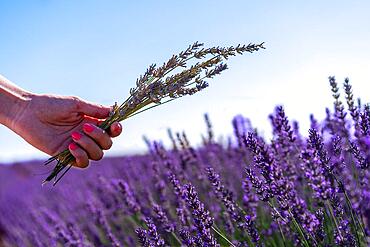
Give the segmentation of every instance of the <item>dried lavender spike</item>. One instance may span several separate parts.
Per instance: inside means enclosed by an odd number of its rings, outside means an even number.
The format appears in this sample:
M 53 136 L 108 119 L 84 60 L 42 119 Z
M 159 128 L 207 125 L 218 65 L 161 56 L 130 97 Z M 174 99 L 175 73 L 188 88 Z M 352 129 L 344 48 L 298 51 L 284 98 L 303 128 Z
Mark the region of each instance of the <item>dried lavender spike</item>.
M 204 119 L 206 124 L 207 130 L 207 134 L 208 134 L 206 143 L 212 143 L 214 140 L 214 135 L 212 127 L 212 124 L 209 118 L 209 115 L 208 114 L 204 114 Z
M 330 76 L 329 78 L 329 82 L 331 87 L 333 97 L 335 100 L 334 104 L 335 110 L 335 115 L 339 120 L 344 121 L 346 114 L 344 110 L 344 107 L 342 103 L 339 99 L 340 95 L 338 86 L 334 76 Z
M 206 78 L 210 79 L 227 69 L 227 65 L 222 62 L 230 57 L 247 52 L 252 53 L 264 48 L 263 43 L 257 44 L 239 45 L 235 47 L 213 47 L 205 49 L 200 49 L 204 44 L 196 42 L 184 51 L 172 56 L 169 60 L 159 67 L 151 64 L 144 74 L 137 79 L 135 88 L 130 89 L 129 96 L 120 106 L 114 105 L 109 116 L 99 127 L 105 130 L 109 128 L 111 124 L 117 121 L 122 121 L 137 114 L 180 97 L 187 95 L 192 95 L 206 88 L 209 84 L 203 80 Z M 58 161 L 53 170 L 43 183 L 45 183 L 55 179 L 54 185 L 68 172 L 74 159 L 69 150 L 65 150 L 49 159 L 45 164 L 49 164 L 54 161 Z M 200 61 L 188 67 L 188 62 L 193 59 Z M 184 68 L 181 72 L 171 75 L 174 70 L 180 68 Z M 208 60 L 205 58 L 211 56 Z M 61 176 L 58 175 L 63 172 Z
M 349 81 L 349 78 L 345 78 L 345 81 L 343 85 L 345 90 L 345 96 L 348 108 L 348 109 L 350 112 L 351 116 L 355 123 L 355 127 L 357 128 L 359 116 L 359 112 L 355 104 L 353 97 L 352 87 Z

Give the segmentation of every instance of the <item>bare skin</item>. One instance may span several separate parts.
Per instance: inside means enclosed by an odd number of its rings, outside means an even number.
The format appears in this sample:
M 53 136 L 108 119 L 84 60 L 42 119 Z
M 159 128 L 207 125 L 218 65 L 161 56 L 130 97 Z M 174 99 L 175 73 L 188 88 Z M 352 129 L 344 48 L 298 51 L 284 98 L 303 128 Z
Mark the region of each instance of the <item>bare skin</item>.
M 76 159 L 73 165 L 82 168 L 89 166 L 89 160 L 100 160 L 103 156 L 103 150 L 108 150 L 112 145 L 112 138 L 121 134 L 122 130 L 122 126 L 117 122 L 113 124 L 107 132 L 106 132 L 96 126 L 107 117 L 110 111 L 110 107 L 103 106 L 85 101 L 77 97 L 73 96 L 41 95 L 27 92 L 11 83 L 3 77 L 0 76 L 0 123 L 6 126 L 16 133 L 34 147 L 50 155 L 54 155 L 68 148 Z

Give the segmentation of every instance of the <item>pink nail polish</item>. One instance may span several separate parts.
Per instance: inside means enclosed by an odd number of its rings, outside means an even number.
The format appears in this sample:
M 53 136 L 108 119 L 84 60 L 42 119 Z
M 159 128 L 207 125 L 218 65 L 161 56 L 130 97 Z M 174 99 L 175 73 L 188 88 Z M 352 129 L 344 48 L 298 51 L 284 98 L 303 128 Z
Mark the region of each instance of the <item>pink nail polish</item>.
M 88 133 L 91 133 L 94 129 L 94 128 L 91 124 L 85 123 L 83 126 L 83 130 Z
M 122 129 L 122 127 L 120 123 L 118 123 L 118 124 L 114 126 L 114 131 L 118 131 Z
M 81 140 L 82 135 L 81 134 L 77 132 L 73 132 L 72 135 L 71 134 L 73 140 L 78 141 L 80 138 Z
M 78 148 L 77 144 L 73 143 L 69 144 L 69 149 L 72 150 L 76 150 Z

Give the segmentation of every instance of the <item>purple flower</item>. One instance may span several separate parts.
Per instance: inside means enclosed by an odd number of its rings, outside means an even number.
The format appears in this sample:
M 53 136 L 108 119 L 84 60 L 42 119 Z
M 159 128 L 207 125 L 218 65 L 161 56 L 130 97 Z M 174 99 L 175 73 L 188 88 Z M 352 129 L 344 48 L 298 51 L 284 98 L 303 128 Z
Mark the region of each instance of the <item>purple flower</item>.
M 163 247 L 165 246 L 165 242 L 164 241 L 161 237 L 157 231 L 157 227 L 156 226 L 150 217 L 147 217 L 145 220 L 145 222 L 148 228 L 148 234 L 151 240 L 154 242 L 155 246 Z
M 327 175 L 328 176 L 332 176 L 334 168 L 330 162 L 330 159 L 326 150 L 325 149 L 323 139 L 315 129 L 310 129 L 309 132 L 309 139 L 308 143 L 310 148 L 314 151 L 313 155 L 319 159 L 320 163 L 320 164 L 325 171 Z
M 169 178 L 170 181 L 173 187 L 175 195 L 176 195 L 176 214 L 180 221 L 183 226 L 186 226 L 190 222 L 189 215 L 188 211 L 186 207 L 186 203 L 184 198 L 185 194 L 185 192 L 182 187 L 182 186 L 176 176 L 177 175 L 171 174 Z
M 294 133 L 293 132 L 292 128 L 289 123 L 287 116 L 285 114 L 284 108 L 281 106 L 277 106 L 275 109 L 275 115 L 270 115 L 270 119 L 272 123 L 273 129 L 273 134 L 277 135 L 278 142 L 287 147 L 289 147 L 289 143 L 291 143 L 295 141 Z
M 161 203 L 165 203 L 167 200 L 165 192 L 166 190 L 166 182 L 161 178 L 160 169 L 158 163 L 158 162 L 153 161 L 152 164 L 153 173 L 154 187 L 156 188 L 159 199 Z
M 325 174 L 324 169 L 321 167 L 319 159 L 314 155 L 314 151 L 309 149 L 302 152 L 301 157 L 303 161 L 302 168 L 305 173 L 305 176 L 308 180 L 308 184 L 312 189 L 315 193 L 315 197 L 320 199 L 324 201 L 330 198 L 334 192 L 334 189 L 331 182 Z
M 359 168 L 364 170 L 369 168 L 370 164 L 370 161 L 368 157 L 364 157 L 358 147 L 356 143 L 351 141 L 349 141 L 349 150 L 350 150 L 352 154 L 355 158 L 357 162 L 357 165 Z
M 241 116 L 239 115 L 235 117 L 234 117 L 232 121 L 232 123 L 234 131 L 234 136 L 236 137 L 238 144 L 239 148 L 242 148 L 243 144 L 243 137 L 246 131 L 245 123 L 245 119 Z
M 147 154 L 124 157 L 105 158 L 103 166 L 96 166 L 84 174 L 84 179 L 80 179 L 80 172 L 76 171 L 66 178 L 66 183 L 51 190 L 37 186 L 39 181 L 33 174 L 33 164 L 8 166 L 0 166 L 0 245 L 9 246 L 140 246 L 182 245 L 191 247 L 204 246 L 235 245 L 241 247 L 271 245 L 273 240 L 278 245 L 283 245 L 283 236 L 287 245 L 322 246 L 365 246 L 369 245 L 358 224 L 364 224 L 365 235 L 369 234 L 370 222 L 370 106 L 354 105 L 351 87 L 346 79 L 344 87 L 350 118 L 346 115 L 335 80 L 330 78 L 335 101 L 333 115 L 328 108 L 326 119 L 319 121 L 312 116 L 308 139 L 299 133 L 298 122 L 290 123 L 282 107 L 278 105 L 270 117 L 273 127 L 272 139 L 268 140 L 261 137 L 246 118 L 239 116 L 233 119 L 234 135 L 220 141 L 216 139 L 208 119 L 203 145 L 196 149 L 191 144 L 186 135 L 181 132 L 176 135 L 170 134 L 173 150 L 166 150 L 161 142 L 146 141 L 150 150 Z M 157 83 L 151 86 L 154 91 Z
M 108 237 L 110 244 L 115 247 L 120 247 L 121 245 L 117 239 L 114 235 L 107 221 L 105 216 L 101 210 L 97 210 L 96 213 L 96 218 L 98 225 L 100 225 L 105 232 Z
M 220 176 L 218 173 L 217 174 L 211 166 L 206 169 L 208 176 L 208 178 L 212 185 L 213 185 L 216 196 L 221 200 L 232 220 L 236 223 L 238 228 L 242 230 L 246 229 L 251 238 L 254 243 L 258 244 L 259 239 L 259 235 L 250 216 L 245 216 L 243 220 L 242 213 L 241 214 L 239 207 L 234 200 L 232 192 L 225 188 L 225 186 L 221 183 Z
M 251 215 L 253 220 L 257 217 L 257 213 L 258 199 L 257 195 L 254 193 L 253 194 L 252 188 L 253 186 L 251 182 L 252 178 L 249 177 L 249 179 L 244 179 L 243 184 L 242 182 L 243 194 L 243 205 L 248 214 Z
M 244 217 L 245 222 L 245 226 L 247 230 L 249 235 L 254 243 L 258 245 L 256 246 L 260 246 L 258 244 L 260 240 L 260 238 L 259 234 L 251 217 L 247 215 L 247 216 Z
M 310 128 L 313 129 L 319 129 L 319 125 L 317 120 L 313 114 L 310 114 Z M 327 109 L 327 117 L 330 117 L 329 109 Z
M 198 195 L 194 187 L 190 184 L 184 184 L 184 197 L 192 213 L 195 225 L 201 238 L 206 246 L 219 246 L 219 245 L 211 232 L 211 228 L 213 224 L 213 219 L 210 215 L 209 211 L 205 209 L 204 204 L 199 200 Z
M 161 227 L 163 227 L 164 230 L 169 233 L 175 231 L 175 225 L 169 222 L 169 220 L 166 213 L 162 207 L 160 205 L 154 204 L 153 207 L 153 212 L 154 210 L 156 220 L 160 223 Z
M 117 180 L 119 181 L 115 181 L 115 185 L 118 190 L 122 195 L 122 199 L 132 214 L 136 214 L 136 213 L 140 212 L 141 208 L 129 186 L 126 182 L 122 180 Z
M 139 228 L 135 230 L 136 234 L 137 234 L 138 240 L 142 247 L 155 247 L 155 245 L 151 243 L 147 236 L 147 232 L 146 230 L 142 228 Z
M 250 182 L 255 190 L 256 194 L 258 195 L 260 200 L 266 202 L 273 198 L 274 196 L 271 191 L 270 187 L 259 179 L 250 168 L 246 168 L 246 174 L 247 178 Z
M 365 105 L 365 107 L 363 113 L 360 114 L 360 119 L 359 123 L 362 135 L 365 136 L 370 136 L 370 107 L 369 105 Z
M 189 231 L 185 229 L 181 229 L 179 232 L 180 234 L 181 240 L 182 238 L 182 243 L 188 247 L 195 247 L 196 245 L 195 246 L 195 241 L 193 237 L 191 235 Z

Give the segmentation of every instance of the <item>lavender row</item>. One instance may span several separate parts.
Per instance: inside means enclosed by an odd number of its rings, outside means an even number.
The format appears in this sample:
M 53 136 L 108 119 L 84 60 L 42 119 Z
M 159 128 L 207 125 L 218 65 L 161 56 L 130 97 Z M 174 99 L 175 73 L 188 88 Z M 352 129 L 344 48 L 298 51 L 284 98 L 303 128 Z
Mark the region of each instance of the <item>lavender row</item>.
M 343 84 L 345 101 L 341 101 L 340 89 L 333 76 L 329 80 L 334 100 L 334 110 L 326 109 L 326 119 L 319 121 L 311 114 L 311 127 L 307 135 L 301 134 L 298 123 L 289 121 L 282 106 L 277 106 L 269 117 L 273 131 L 272 140 L 265 140 L 246 118 L 237 115 L 233 120 L 234 136 L 229 137 L 226 144 L 216 141 L 209 117 L 205 116 L 207 131 L 203 136 L 203 144 L 196 148 L 191 145 L 185 133 L 168 132 L 172 145 L 166 149 L 161 142 L 146 140 L 149 150 L 147 154 L 105 159 L 92 165 L 88 171 L 75 171 L 53 189 L 38 186 L 41 175 L 36 175 L 38 162 L 0 167 L 0 246 L 314 246 L 369 246 L 370 197 L 369 173 L 370 155 L 370 107 L 354 100 L 351 86 L 347 78 Z

